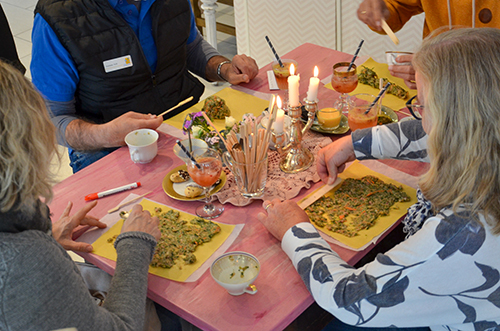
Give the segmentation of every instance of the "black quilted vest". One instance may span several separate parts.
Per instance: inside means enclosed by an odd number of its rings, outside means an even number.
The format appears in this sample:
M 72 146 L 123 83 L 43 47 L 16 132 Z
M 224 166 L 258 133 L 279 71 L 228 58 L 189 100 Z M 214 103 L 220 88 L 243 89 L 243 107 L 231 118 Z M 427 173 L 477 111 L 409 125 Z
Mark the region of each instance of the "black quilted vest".
M 182 101 L 190 96 L 194 97 L 193 101 L 169 114 L 170 117 L 197 103 L 204 89 L 204 85 L 188 72 L 186 64 L 186 43 L 189 36 L 191 15 L 188 0 L 157 0 L 150 9 L 152 17 L 153 35 L 157 48 L 158 58 L 156 72 L 151 71 L 138 39 L 131 27 L 111 6 L 108 0 L 39 0 L 34 13 L 39 13 L 48 23 L 72 57 L 76 65 L 80 79 L 75 96 L 77 115 L 98 123 L 107 122 L 129 111 L 158 114 Z M 102 62 L 121 57 L 131 55 L 133 66 L 128 68 L 106 73 Z

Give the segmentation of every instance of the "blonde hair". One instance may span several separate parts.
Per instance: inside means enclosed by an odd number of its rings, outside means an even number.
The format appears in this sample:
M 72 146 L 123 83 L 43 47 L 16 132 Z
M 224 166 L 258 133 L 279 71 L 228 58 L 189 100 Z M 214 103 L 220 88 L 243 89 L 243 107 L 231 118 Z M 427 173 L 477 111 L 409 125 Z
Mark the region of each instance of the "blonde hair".
M 10 65 L 0 61 L 0 212 L 6 212 L 12 210 L 21 210 L 33 213 L 38 198 L 44 198 L 47 203 L 52 199 L 52 182 L 49 169 L 51 160 L 56 152 L 55 128 L 50 119 L 43 99 L 28 80 L 16 69 Z
M 421 179 L 420 186 L 424 195 L 432 204 L 435 211 L 451 206 L 455 212 L 458 206 L 463 204 L 474 214 L 483 213 L 494 234 L 500 234 L 500 48 L 500 30 L 489 28 L 472 29 L 472 27 L 444 32 L 425 40 L 413 59 L 413 65 L 426 84 L 427 93 L 425 115 L 430 118 L 431 128 L 428 139 L 428 150 L 431 161 L 430 169 Z

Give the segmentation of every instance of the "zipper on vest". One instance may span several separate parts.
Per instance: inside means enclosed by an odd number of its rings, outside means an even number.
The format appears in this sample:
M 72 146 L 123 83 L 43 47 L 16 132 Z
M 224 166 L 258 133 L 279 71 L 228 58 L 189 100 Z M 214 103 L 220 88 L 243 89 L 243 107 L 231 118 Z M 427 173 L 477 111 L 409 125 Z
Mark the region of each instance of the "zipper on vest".
M 153 74 L 151 77 L 152 83 L 153 83 L 153 87 L 156 87 L 157 84 L 156 75 Z

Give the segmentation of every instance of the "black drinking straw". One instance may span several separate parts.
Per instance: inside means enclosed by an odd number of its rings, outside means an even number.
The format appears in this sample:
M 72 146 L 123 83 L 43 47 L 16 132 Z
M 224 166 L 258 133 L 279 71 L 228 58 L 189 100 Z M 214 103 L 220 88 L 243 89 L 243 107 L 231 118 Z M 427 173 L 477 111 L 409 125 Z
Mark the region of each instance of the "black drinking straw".
M 355 59 L 356 59 L 359 52 L 364 42 L 364 39 L 362 39 L 358 46 L 358 47 L 351 62 L 350 62 L 347 72 L 349 72 L 351 68 L 354 63 Z
M 181 144 L 179 140 L 176 141 L 176 142 L 179 146 L 189 158 L 195 165 L 198 169 L 202 169 L 201 168 L 200 164 L 198 164 L 190 152 L 186 149 L 184 145 Z
M 383 88 L 379 93 L 375 99 L 372 103 L 364 113 L 366 116 L 371 109 L 378 101 L 387 89 L 391 84 L 389 81 Z
M 273 46 L 270 40 L 266 34 L 265 38 L 272 51 L 278 62 L 280 66 L 280 67 L 284 67 L 284 66 L 279 56 Z

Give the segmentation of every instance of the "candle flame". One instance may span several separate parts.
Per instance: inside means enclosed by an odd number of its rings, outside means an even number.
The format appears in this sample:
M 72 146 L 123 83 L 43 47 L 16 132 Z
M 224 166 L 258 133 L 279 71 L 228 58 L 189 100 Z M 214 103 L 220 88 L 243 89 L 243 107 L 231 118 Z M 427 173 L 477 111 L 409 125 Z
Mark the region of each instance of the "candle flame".
M 314 77 L 318 77 L 319 71 L 318 67 L 316 65 L 314 68 Z
M 291 65 L 290 63 L 290 68 L 289 72 L 290 70 L 290 75 L 295 75 L 295 67 L 293 63 Z
M 282 105 L 282 102 L 280 96 L 277 96 L 276 102 L 278 109 L 281 109 Z

